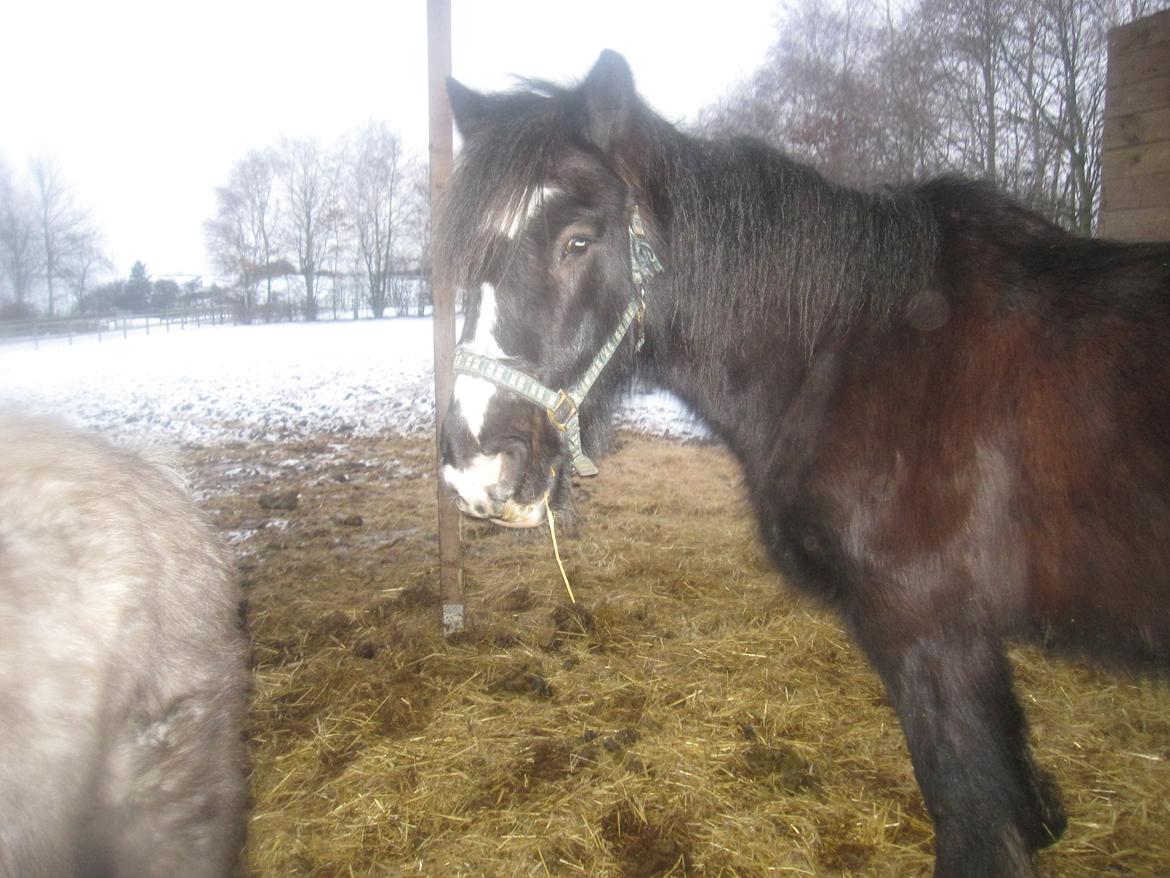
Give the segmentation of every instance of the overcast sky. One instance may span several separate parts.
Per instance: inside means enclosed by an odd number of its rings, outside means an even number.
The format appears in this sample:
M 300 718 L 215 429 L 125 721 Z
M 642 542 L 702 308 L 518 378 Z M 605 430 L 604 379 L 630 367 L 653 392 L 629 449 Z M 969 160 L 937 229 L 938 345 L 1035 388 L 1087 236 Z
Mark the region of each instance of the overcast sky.
M 426 0 L 312 3 L 203 0 L 195 3 L 133 2 L 126 0 L 15 0 L 0 11 L 0 158 L 21 176 L 33 154 L 53 155 L 81 201 L 92 209 L 119 277 L 141 258 L 153 277 L 211 273 L 203 244 L 202 224 L 214 210 L 214 188 L 225 181 L 231 164 L 251 149 L 274 145 L 281 136 L 315 136 L 327 143 L 372 119 L 386 119 L 413 152 L 426 153 Z M 593 0 L 589 3 L 553 3 L 531 0 L 453 0 L 453 65 L 455 77 L 481 91 L 508 87 L 514 74 L 564 81 L 582 78 L 603 47 L 616 49 L 628 57 L 643 96 L 670 119 L 687 118 L 757 66 L 774 37 L 774 3 L 769 0 L 720 0 L 706 4 L 658 0 Z

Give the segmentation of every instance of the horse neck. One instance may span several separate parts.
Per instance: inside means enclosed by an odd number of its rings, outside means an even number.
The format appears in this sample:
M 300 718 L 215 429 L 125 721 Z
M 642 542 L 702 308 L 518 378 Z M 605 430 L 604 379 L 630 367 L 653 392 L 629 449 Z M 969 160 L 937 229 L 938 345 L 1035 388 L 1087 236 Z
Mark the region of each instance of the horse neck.
M 670 280 L 651 292 L 652 369 L 662 384 L 684 398 L 728 440 L 742 420 L 742 405 L 782 408 L 758 413 L 779 416 L 820 355 L 830 355 L 852 325 L 887 318 L 911 292 L 927 283 L 937 247 L 934 218 L 912 193 L 873 196 L 830 183 L 814 171 L 760 145 L 745 143 L 716 146 L 680 136 L 672 159 L 664 164 L 662 228 Z

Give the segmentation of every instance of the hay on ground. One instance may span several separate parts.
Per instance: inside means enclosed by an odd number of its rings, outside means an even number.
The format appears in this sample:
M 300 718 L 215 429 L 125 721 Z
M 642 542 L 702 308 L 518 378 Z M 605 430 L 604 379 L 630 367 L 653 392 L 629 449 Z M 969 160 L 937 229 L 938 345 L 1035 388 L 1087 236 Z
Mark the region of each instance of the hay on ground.
M 237 546 L 254 642 L 255 688 L 251 725 L 254 802 L 247 864 L 253 875 L 604 876 L 631 878 L 674 876 L 929 875 L 932 837 L 898 726 L 875 677 L 835 620 L 780 588 L 757 543 L 736 468 L 722 450 L 628 437 L 597 478 L 575 491 L 581 523 L 559 536 L 578 604 L 570 607 L 546 534 L 518 536 L 471 522 L 464 529 L 471 628 L 450 644 L 437 636 L 435 506 L 430 442 L 325 437 L 319 444 L 239 446 L 190 452 L 204 504 Z M 1162 875 L 1170 864 L 1170 695 L 1164 685 L 1114 676 L 1019 648 L 1014 658 L 1040 761 L 1062 786 L 1071 822 L 1065 839 L 1039 857 L 1043 876 Z M 297 503 L 264 509 L 259 498 L 292 491 Z

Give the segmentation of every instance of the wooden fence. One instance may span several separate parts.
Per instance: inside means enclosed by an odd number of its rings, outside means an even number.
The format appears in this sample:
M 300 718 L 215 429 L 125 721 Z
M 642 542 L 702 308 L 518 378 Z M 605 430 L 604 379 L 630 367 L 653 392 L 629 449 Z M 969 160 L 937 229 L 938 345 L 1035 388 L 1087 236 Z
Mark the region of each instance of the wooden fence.
M 41 341 L 53 338 L 65 338 L 71 346 L 76 336 L 96 336 L 98 341 L 111 336 L 126 338 L 131 333 L 171 332 L 172 328 L 182 330 L 203 326 L 222 325 L 233 322 L 232 309 L 225 307 L 196 308 L 149 314 L 90 317 L 43 318 L 0 322 L 0 342 L 29 342 L 38 347 Z
M 1170 240 L 1170 9 L 1114 29 L 1109 36 L 1107 85 L 1102 154 L 1102 187 L 1099 234 L 1104 237 L 1138 240 Z

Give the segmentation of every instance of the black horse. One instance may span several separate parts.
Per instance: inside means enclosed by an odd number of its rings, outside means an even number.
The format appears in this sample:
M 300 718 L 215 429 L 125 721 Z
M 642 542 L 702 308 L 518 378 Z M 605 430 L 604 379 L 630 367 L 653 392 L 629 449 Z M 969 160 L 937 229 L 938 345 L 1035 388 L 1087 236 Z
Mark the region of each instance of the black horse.
M 1057 839 L 1066 823 L 1055 791 L 1034 766 L 1003 643 L 1021 635 L 1162 671 L 1170 667 L 1170 248 L 1076 238 L 980 184 L 950 178 L 872 195 L 844 188 L 756 141 L 709 142 L 679 133 L 638 99 L 626 61 L 608 51 L 576 89 L 533 83 L 513 94 L 479 95 L 452 81 L 448 91 L 465 144 L 443 217 L 436 263 L 465 291 L 467 314 L 453 402 L 442 443 L 445 477 L 467 513 L 513 525 L 541 524 L 545 499 L 565 504 L 570 469 L 593 470 L 582 449 L 601 450 L 612 402 L 636 375 L 684 399 L 740 459 L 764 541 L 784 579 L 835 607 L 879 673 L 906 735 L 920 788 L 936 828 L 936 876 L 1034 875 L 1030 852 Z

